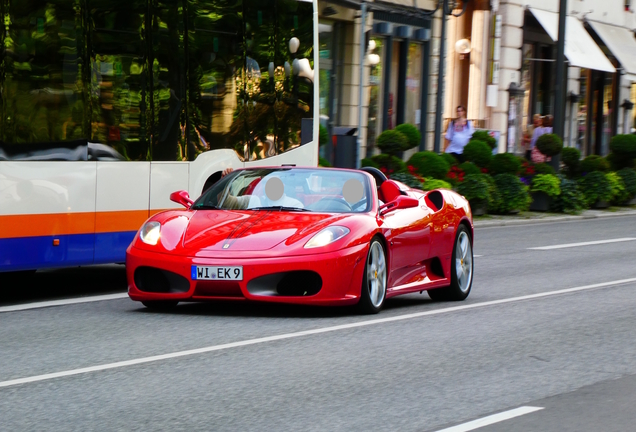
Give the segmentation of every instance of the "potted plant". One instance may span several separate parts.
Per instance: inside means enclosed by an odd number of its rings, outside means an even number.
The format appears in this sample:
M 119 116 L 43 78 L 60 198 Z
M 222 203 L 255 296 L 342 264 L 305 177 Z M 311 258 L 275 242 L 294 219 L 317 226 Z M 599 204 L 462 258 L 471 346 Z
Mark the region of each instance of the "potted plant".
M 492 150 L 488 144 L 482 141 L 474 140 L 470 140 L 464 148 L 463 155 L 466 161 L 472 162 L 481 168 L 486 168 L 489 164 L 492 158 Z
M 361 166 L 371 166 L 377 168 L 381 171 L 388 176 L 398 172 L 406 172 L 406 164 L 399 158 L 395 156 L 387 154 L 380 154 L 374 156 L 369 159 L 363 159 L 361 162 Z
M 406 136 L 400 132 L 396 130 L 386 130 L 377 137 L 377 145 L 383 153 L 394 156 L 400 154 L 404 149 L 408 147 L 408 140 Z
M 611 185 L 605 173 L 600 171 L 594 171 L 587 174 L 579 180 L 579 186 L 585 198 L 586 203 L 589 207 L 598 208 L 607 208 L 612 197 L 612 192 Z
M 519 178 L 512 174 L 507 173 L 497 175 L 493 177 L 495 183 L 500 196 L 498 201 L 493 208 L 493 212 L 501 214 L 514 214 L 528 209 L 531 201 L 532 200 L 528 192 L 528 188 Z
M 422 187 L 424 191 L 428 191 L 438 189 L 448 189 L 450 190 L 452 188 L 450 184 L 446 181 L 433 178 L 424 178 L 423 187 Z
M 420 143 L 421 139 L 421 134 L 417 127 L 411 124 L 405 123 L 396 126 L 394 130 L 403 134 L 406 138 L 406 145 L 401 149 L 404 151 L 417 147 Z
M 556 175 L 548 174 L 538 174 L 533 177 L 530 189 L 532 198 L 532 202 L 530 206 L 530 210 L 541 211 L 546 211 L 550 210 L 554 198 L 561 194 L 560 185 L 560 180 Z
M 558 135 L 554 134 L 545 134 L 540 136 L 537 140 L 536 145 L 537 148 L 545 157 L 550 158 L 562 152 L 563 147 L 563 143 L 561 139 Z
M 479 173 L 466 175 L 463 182 L 457 185 L 456 191 L 467 199 L 470 203 L 471 209 L 474 216 L 484 215 L 492 202 L 492 198 L 490 190 L 490 186 L 488 180 L 486 179 L 487 175 Z
M 629 197 L 622 203 L 625 205 L 636 205 L 636 170 L 628 168 L 620 169 L 616 174 L 621 177 L 625 186 L 625 189 Z
M 410 173 L 406 172 L 398 172 L 390 175 L 390 179 L 392 179 L 402 183 L 409 187 L 422 190 L 423 189 L 422 184 L 422 180 L 416 176 Z
M 507 173 L 517 175 L 521 171 L 522 165 L 520 158 L 510 153 L 499 153 L 494 155 L 488 166 L 490 175 L 495 175 Z
M 581 191 L 577 182 L 562 175 L 558 175 L 560 182 L 560 186 L 561 194 L 556 197 L 553 201 L 552 207 L 552 211 L 559 213 L 578 214 L 583 210 L 587 208 L 585 197 Z

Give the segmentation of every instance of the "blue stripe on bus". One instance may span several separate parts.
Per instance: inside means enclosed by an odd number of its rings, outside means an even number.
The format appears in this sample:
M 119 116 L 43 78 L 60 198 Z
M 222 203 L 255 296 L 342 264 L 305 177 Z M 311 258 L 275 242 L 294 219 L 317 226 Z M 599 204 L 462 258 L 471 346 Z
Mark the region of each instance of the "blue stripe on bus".
M 134 238 L 136 231 L 124 232 L 89 234 L 11 238 L 0 238 L 0 271 L 14 271 L 86 265 L 92 264 L 121 263 L 125 262 L 125 251 Z M 59 239 L 59 246 L 53 246 L 53 239 Z

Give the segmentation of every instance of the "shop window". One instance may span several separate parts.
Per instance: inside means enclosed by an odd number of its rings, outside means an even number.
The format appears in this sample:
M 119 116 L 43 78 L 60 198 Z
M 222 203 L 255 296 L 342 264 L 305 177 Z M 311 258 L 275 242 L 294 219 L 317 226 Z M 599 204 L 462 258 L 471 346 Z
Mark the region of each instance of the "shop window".
M 406 90 L 405 122 L 418 126 L 421 122 L 421 109 L 420 105 L 421 101 L 422 64 L 422 44 L 411 43 L 409 46 L 408 59 Z

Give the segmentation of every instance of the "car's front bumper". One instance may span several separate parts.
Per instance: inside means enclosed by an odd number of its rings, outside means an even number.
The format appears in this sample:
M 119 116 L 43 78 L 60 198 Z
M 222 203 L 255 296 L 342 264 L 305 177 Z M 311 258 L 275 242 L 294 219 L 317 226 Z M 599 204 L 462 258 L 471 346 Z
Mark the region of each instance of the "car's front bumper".
M 233 300 L 247 300 L 286 303 L 328 305 L 344 305 L 355 304 L 359 300 L 368 245 L 360 245 L 334 252 L 310 255 L 263 258 L 242 258 L 238 259 L 186 257 L 146 251 L 130 246 L 127 252 L 126 263 L 129 296 L 132 300 L 139 301 L 173 300 L 184 301 Z M 172 279 L 179 280 L 179 292 L 153 292 L 148 283 L 142 289 L 136 284 L 135 273 L 141 267 L 156 269 L 178 275 Z M 302 282 L 294 283 L 298 286 L 298 293 L 280 295 L 275 285 L 276 274 L 286 274 L 291 272 L 295 275 L 314 273 L 319 276 L 321 282 L 319 291 L 312 295 L 303 295 Z M 193 280 L 191 276 L 192 265 L 209 266 L 243 266 L 243 281 Z M 267 288 L 268 280 L 272 283 L 272 287 Z

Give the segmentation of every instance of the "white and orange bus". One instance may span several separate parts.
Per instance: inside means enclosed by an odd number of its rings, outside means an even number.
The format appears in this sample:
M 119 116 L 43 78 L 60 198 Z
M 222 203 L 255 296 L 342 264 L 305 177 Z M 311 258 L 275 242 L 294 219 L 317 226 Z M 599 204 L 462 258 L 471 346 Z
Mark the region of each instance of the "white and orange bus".
M 318 72 L 318 24 L 316 0 L 83 0 L 53 2 L 5 2 L 0 44 L 3 48 L 0 66 L 0 272 L 124 262 L 126 249 L 140 226 L 151 214 L 176 206 L 168 199 L 171 192 L 184 189 L 194 198 L 220 178 L 223 168 L 289 164 L 316 166 L 318 162 Z

